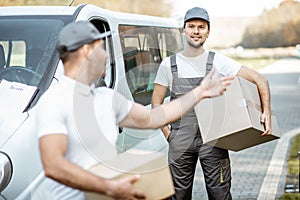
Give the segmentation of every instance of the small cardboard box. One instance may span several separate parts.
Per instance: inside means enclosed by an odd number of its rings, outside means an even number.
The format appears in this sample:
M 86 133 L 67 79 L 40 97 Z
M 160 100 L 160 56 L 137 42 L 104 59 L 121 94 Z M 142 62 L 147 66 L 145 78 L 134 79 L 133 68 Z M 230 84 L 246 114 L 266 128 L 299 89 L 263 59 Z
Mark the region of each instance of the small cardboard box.
M 108 161 L 104 163 L 95 165 L 88 170 L 98 176 L 109 179 L 116 179 L 128 176 L 128 175 L 139 174 L 141 175 L 140 179 L 133 185 L 146 194 L 147 200 L 155 200 L 164 199 L 174 194 L 174 189 L 169 167 L 167 161 L 165 154 L 158 152 L 152 152 L 137 150 L 132 150 L 127 152 L 126 152 L 119 155 L 114 159 Z M 86 200 L 112 200 L 112 198 L 104 195 L 87 192 L 86 191 L 85 196 Z
M 272 135 L 261 136 L 260 134 L 264 132 L 264 126 L 261 124 L 260 119 L 262 113 L 261 108 L 261 103 L 259 93 L 256 85 L 240 77 L 236 77 L 233 82 L 228 88 L 224 95 L 215 98 L 205 99 L 197 104 L 195 107 L 195 111 L 202 137 L 204 143 L 214 146 L 234 151 L 239 151 L 266 142 L 280 138 L 280 133 L 275 116 L 272 115 L 271 123 L 272 125 Z

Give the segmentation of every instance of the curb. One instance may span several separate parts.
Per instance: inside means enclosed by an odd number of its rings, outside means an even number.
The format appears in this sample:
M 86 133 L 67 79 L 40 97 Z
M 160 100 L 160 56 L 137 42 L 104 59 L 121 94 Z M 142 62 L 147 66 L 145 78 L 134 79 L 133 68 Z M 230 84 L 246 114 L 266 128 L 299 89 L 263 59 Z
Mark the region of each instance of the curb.
M 288 132 L 281 137 L 278 142 L 275 149 L 267 170 L 266 175 L 261 186 L 257 200 L 272 200 L 276 199 L 276 195 L 279 187 L 280 179 L 283 174 L 284 167 L 285 163 L 287 157 L 290 144 L 290 139 L 300 133 L 300 127 Z

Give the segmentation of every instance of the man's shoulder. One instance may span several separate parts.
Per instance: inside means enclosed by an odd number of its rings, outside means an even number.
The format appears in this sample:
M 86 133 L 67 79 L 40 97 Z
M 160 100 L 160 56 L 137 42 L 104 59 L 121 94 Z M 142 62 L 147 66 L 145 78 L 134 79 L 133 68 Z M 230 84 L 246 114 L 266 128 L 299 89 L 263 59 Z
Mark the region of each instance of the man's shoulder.
M 116 91 L 112 89 L 104 86 L 100 87 L 95 88 L 95 92 L 97 95 L 106 94 L 111 94 L 115 92 Z
M 95 89 L 95 98 L 96 100 L 101 99 L 104 101 L 104 100 L 108 100 L 109 101 L 113 99 L 119 99 L 120 95 L 120 93 L 116 90 L 106 87 L 99 87 Z
M 171 56 L 167 56 L 169 57 L 165 57 L 160 64 L 160 66 L 158 67 L 165 69 L 166 69 L 170 68 L 171 62 L 170 60 Z
M 49 89 L 44 92 L 39 101 L 43 102 L 47 102 L 53 104 L 57 104 L 60 102 L 66 102 L 67 98 L 70 94 L 69 93 L 71 92 L 69 88 L 65 86 L 62 82 L 60 82 L 56 84 L 51 86 Z
M 225 59 L 229 58 L 229 57 L 217 51 L 212 50 L 208 52 L 213 52 L 215 57 L 219 59 Z

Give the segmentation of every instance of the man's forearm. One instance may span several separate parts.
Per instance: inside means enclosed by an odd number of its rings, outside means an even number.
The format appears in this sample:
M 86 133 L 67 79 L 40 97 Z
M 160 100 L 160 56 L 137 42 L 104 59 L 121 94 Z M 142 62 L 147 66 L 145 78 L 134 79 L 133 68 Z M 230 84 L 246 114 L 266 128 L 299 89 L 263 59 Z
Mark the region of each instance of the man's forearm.
M 187 112 L 197 104 L 204 96 L 204 90 L 203 85 L 200 85 L 193 90 L 184 95 L 179 98 L 172 101 L 167 104 L 162 105 L 158 106 L 156 104 L 156 107 L 150 111 L 151 124 L 151 128 L 156 128 L 161 127 L 167 124 L 169 124 L 179 119 Z
M 261 78 L 257 84 L 259 93 L 261 98 L 262 106 L 263 111 L 266 112 L 271 112 L 270 97 L 270 92 L 268 80 L 264 78 Z
M 179 119 L 199 102 L 201 99 L 206 98 L 215 97 L 223 94 L 226 89 L 226 87 L 230 85 L 234 77 L 223 77 L 216 80 L 212 80 L 214 70 L 212 70 L 205 78 L 200 85 L 191 91 L 177 99 L 173 100 L 166 104 L 158 106 L 151 110 L 147 110 L 142 106 L 138 104 L 134 104 L 130 112 L 123 121 L 122 120 L 118 125 L 132 128 L 155 129 L 171 123 Z M 152 101 L 152 105 L 157 105 L 158 101 Z M 161 97 L 163 95 L 158 95 Z
M 106 194 L 105 193 L 109 187 L 109 181 L 96 176 L 74 164 L 64 159 L 60 161 L 60 164 L 57 164 L 56 167 L 54 165 L 55 161 L 56 160 L 52 160 L 50 165 L 54 166 L 54 167 L 47 167 L 47 165 L 45 165 L 45 174 L 46 176 L 55 180 L 61 183 L 70 187 L 78 189 L 84 191 L 89 191 Z

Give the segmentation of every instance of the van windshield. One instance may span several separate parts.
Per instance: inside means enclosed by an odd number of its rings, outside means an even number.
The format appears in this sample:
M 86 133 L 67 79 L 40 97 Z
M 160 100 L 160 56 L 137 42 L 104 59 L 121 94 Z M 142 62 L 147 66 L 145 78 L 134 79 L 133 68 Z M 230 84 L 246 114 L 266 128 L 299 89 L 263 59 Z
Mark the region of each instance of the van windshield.
M 16 18 L 2 17 L 0 19 L 0 80 L 12 81 L 34 86 L 38 86 L 44 75 L 51 75 L 52 70 L 50 65 L 53 61 L 54 57 L 57 57 L 56 48 L 56 42 L 58 33 L 63 27 L 65 22 L 60 19 L 47 18 L 45 19 L 41 16 L 37 16 L 29 18 L 24 18 L 24 15 Z

